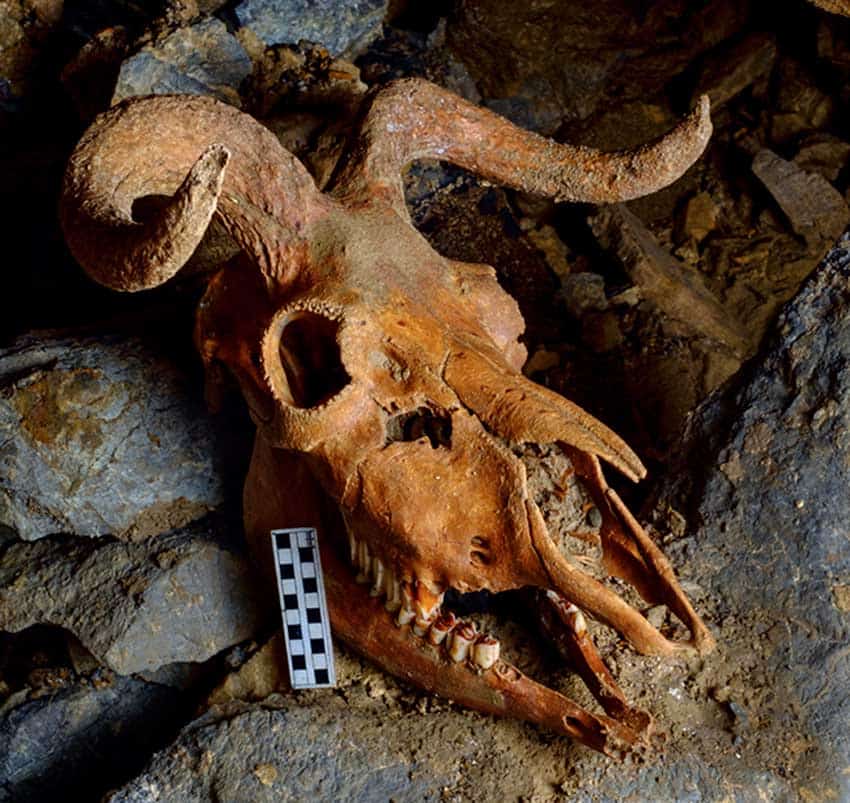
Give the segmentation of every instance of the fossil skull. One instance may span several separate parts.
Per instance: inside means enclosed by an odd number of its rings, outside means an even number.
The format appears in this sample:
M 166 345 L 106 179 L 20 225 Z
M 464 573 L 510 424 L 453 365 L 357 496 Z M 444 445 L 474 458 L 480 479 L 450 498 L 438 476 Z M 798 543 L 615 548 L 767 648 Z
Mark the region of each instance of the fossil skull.
M 560 201 L 616 202 L 653 192 L 676 179 L 701 153 L 711 131 L 706 100 L 665 137 L 633 151 L 606 154 L 541 138 L 422 80 L 403 80 L 374 93 L 325 193 L 267 129 L 238 111 L 206 97 L 164 96 L 129 100 L 98 118 L 80 142 L 68 165 L 61 208 L 64 230 L 73 253 L 95 279 L 118 290 L 135 291 L 158 285 L 180 270 L 216 214 L 243 252 L 212 279 L 198 312 L 196 335 L 202 358 L 211 369 L 222 364 L 237 378 L 258 430 L 244 497 L 246 532 L 260 550 L 273 527 L 319 526 L 333 628 L 339 637 L 392 673 L 480 710 L 529 719 L 614 755 L 640 742 L 650 717 L 628 705 L 590 642 L 582 611 L 617 630 L 641 653 L 669 654 L 680 649 L 710 650 L 712 638 L 681 590 L 668 562 L 603 478 L 602 460 L 636 481 L 646 474 L 639 459 L 619 437 L 571 402 L 523 377 L 522 321 L 516 303 L 500 289 L 490 266 L 454 262 L 437 254 L 409 222 L 402 189 L 402 170 L 416 158 L 433 157 L 455 163 L 492 181 Z M 647 601 L 665 603 L 691 631 L 688 644 L 672 643 L 604 582 L 580 569 L 556 548 L 528 491 L 525 468 L 513 448 L 524 443 L 557 444 L 569 457 L 576 474 L 602 515 L 599 536 L 606 573 L 630 581 Z M 440 609 L 445 590 L 515 589 L 537 586 L 542 617 L 607 711 L 597 716 L 522 674 L 500 658 L 498 642 Z

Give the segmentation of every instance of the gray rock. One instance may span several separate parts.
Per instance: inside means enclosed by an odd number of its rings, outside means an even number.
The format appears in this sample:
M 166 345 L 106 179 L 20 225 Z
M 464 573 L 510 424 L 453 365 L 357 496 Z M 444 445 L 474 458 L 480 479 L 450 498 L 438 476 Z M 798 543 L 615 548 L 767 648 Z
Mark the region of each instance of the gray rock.
M 225 719 L 204 718 L 188 727 L 172 746 L 157 754 L 140 776 L 106 799 L 110 803 L 147 803 L 154 800 L 178 800 L 182 803 L 207 803 L 212 800 L 245 801 L 276 803 L 280 801 L 439 801 L 441 787 L 453 776 L 441 773 L 427 761 L 412 759 L 383 732 L 381 714 L 347 711 L 340 698 L 328 698 L 323 702 L 276 711 L 254 706 Z M 205 768 L 203 772 L 190 771 L 192 766 Z
M 786 161 L 768 149 L 761 149 L 753 161 L 752 170 L 771 194 L 787 218 L 795 232 L 804 238 L 810 245 L 831 244 L 850 222 L 850 209 L 840 193 L 822 176 L 816 173 L 806 172 L 792 162 Z
M 322 45 L 334 56 L 342 54 L 351 55 L 362 49 L 380 34 L 383 19 L 387 10 L 388 0 L 351 0 L 341 4 L 334 0 L 243 0 L 234 10 L 240 25 L 251 30 L 265 45 L 296 44 L 302 40 Z
M 138 770 L 143 758 L 178 727 L 187 707 L 176 690 L 127 678 L 116 678 L 110 683 L 97 687 L 84 683 L 59 690 L 53 694 L 0 709 L 0 802 L 5 803 L 31 803 L 60 798 L 70 800 L 96 800 L 110 787 Z
M 138 339 L 122 337 L 68 338 L 46 336 L 21 338 L 0 353 L 0 526 L 13 529 L 21 539 L 33 540 L 58 531 L 83 536 L 112 535 L 138 538 L 180 527 L 222 503 L 221 446 L 196 390 L 191 390 L 174 365 L 155 354 Z
M 17 632 L 35 624 L 58 625 L 74 633 L 82 644 L 99 660 L 121 675 L 149 671 L 177 662 L 204 661 L 216 653 L 255 634 L 262 616 L 248 559 L 228 549 L 201 524 L 139 544 L 130 544 L 110 539 L 79 539 L 55 537 L 9 545 L 0 556 L 0 629 Z
M 242 46 L 221 21 L 209 17 L 189 27 L 179 28 L 160 42 L 145 47 L 122 64 L 112 99 L 113 104 L 135 95 L 178 93 L 210 95 L 235 105 L 240 106 L 238 91 L 241 82 L 251 74 L 252 66 L 250 58 Z
M 793 162 L 804 171 L 811 173 L 817 173 L 830 182 L 835 182 L 844 168 L 850 163 L 850 143 L 841 140 L 828 134 L 819 133 L 809 137 L 802 143 L 795 156 Z
M 566 276 L 562 281 L 562 288 L 564 295 L 566 307 L 573 318 L 580 320 L 587 311 L 604 311 L 609 307 L 605 292 L 605 286 L 604 277 L 598 274 L 587 272 L 579 272 Z
M 736 630 L 745 630 L 751 664 L 741 686 L 759 726 L 735 753 L 712 762 L 728 784 L 743 763 L 761 763 L 763 785 L 750 782 L 751 800 L 759 787 L 770 800 L 850 800 L 850 728 L 850 651 L 850 596 L 845 595 L 850 579 L 847 521 L 850 517 L 850 316 L 850 232 L 843 237 L 795 299 L 783 311 L 765 355 L 725 392 L 706 402 L 695 415 L 686 439 L 687 465 L 671 466 L 670 481 L 662 494 L 697 524 L 692 536 L 676 545 L 680 556 L 690 555 L 693 579 L 714 595 L 721 648 L 736 641 Z

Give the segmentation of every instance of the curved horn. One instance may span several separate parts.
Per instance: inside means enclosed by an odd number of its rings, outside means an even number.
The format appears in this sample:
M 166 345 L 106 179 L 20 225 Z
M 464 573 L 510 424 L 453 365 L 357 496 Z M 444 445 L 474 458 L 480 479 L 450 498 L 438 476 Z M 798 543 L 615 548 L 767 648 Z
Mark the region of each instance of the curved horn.
M 299 161 L 281 146 L 273 134 L 248 116 L 219 101 L 201 96 L 154 96 L 127 100 L 94 120 L 72 155 L 65 174 L 60 205 L 62 225 L 72 254 L 96 280 L 117 290 L 134 291 L 156 286 L 174 275 L 193 253 L 215 212 L 241 248 L 269 275 L 294 270 L 305 227 L 328 205 Z M 163 202 L 140 222 L 137 200 L 153 197 Z
M 338 194 L 359 197 L 374 193 L 378 187 L 402 200 L 401 172 L 406 165 L 418 158 L 434 158 L 448 161 L 499 184 L 560 201 L 576 201 L 598 203 L 621 202 L 655 192 L 678 179 L 702 153 L 712 132 L 707 95 L 702 97 L 696 109 L 667 134 L 636 149 L 608 153 L 586 147 L 564 145 L 518 127 L 498 115 L 470 103 L 437 86 L 420 79 L 405 79 L 393 82 L 374 96 L 353 150 L 335 184 Z

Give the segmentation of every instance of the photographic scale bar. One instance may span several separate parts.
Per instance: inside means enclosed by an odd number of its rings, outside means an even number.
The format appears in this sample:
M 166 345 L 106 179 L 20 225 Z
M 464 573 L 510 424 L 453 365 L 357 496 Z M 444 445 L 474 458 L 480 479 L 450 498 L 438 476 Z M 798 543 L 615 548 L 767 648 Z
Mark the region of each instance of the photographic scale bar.
M 315 528 L 292 528 L 271 531 L 291 686 L 295 689 L 332 687 L 336 685 L 332 641 Z

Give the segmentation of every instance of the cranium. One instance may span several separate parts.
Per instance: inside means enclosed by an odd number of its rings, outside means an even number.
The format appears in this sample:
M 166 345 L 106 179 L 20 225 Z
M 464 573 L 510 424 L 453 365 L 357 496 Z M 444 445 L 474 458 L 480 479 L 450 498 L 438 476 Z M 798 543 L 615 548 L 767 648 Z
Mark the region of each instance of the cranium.
M 402 171 L 413 159 L 445 159 L 498 183 L 560 201 L 616 202 L 653 192 L 677 178 L 701 153 L 710 134 L 707 100 L 667 135 L 634 151 L 611 153 L 565 146 L 535 135 L 422 80 L 402 80 L 374 93 L 325 193 L 266 128 L 232 107 L 204 97 L 162 96 L 129 100 L 98 118 L 77 146 L 67 170 L 61 207 L 64 230 L 73 253 L 95 279 L 118 290 L 135 291 L 159 285 L 177 272 L 198 244 L 215 214 L 243 251 L 211 280 L 198 312 L 196 338 L 207 366 L 225 365 L 238 380 L 258 431 L 244 497 L 246 532 L 258 549 L 268 550 L 268 531 L 282 526 L 311 525 L 319 527 L 333 627 L 338 637 L 395 675 L 474 708 L 535 721 L 612 755 L 640 742 L 650 717 L 628 705 L 589 640 L 581 610 L 618 631 L 641 653 L 668 654 L 681 649 L 709 650 L 713 639 L 681 590 L 667 561 L 602 476 L 601 460 L 637 481 L 646 473 L 639 459 L 617 435 L 571 402 L 523 377 L 522 317 L 489 266 L 454 262 L 437 254 L 410 223 L 403 196 Z M 670 642 L 607 584 L 580 569 L 556 548 L 528 491 L 524 466 L 512 448 L 527 443 L 560 445 L 600 513 L 604 572 L 627 580 L 651 603 L 664 603 L 691 631 L 688 643 Z M 552 633 L 570 648 L 577 667 L 607 713 L 596 715 L 523 675 L 500 658 L 498 642 L 440 609 L 445 589 L 502 591 L 537 586 Z M 154 212 L 142 213 L 142 198 L 159 198 Z

